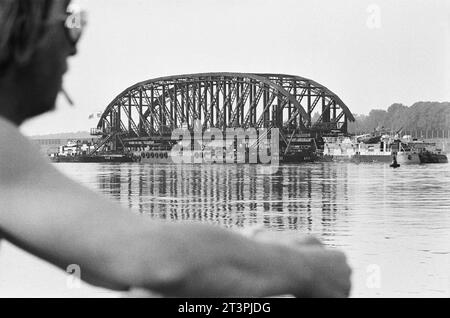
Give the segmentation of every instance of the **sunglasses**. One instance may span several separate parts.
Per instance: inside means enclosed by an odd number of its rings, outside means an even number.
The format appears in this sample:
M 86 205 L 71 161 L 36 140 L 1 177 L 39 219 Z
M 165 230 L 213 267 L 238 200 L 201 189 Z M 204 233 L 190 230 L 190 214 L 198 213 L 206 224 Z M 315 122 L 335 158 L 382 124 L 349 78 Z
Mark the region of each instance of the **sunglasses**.
M 64 22 L 64 27 L 69 40 L 73 45 L 76 45 L 80 39 L 87 24 L 87 15 L 86 11 L 81 9 L 78 5 L 70 4 L 67 10 L 67 16 Z
M 63 22 L 63 26 L 66 34 L 69 41 L 72 45 L 76 46 L 76 45 L 80 39 L 87 24 L 87 15 L 86 11 L 81 9 L 78 5 L 74 4 L 70 4 L 67 9 L 66 14 L 59 16 L 51 21 L 50 24 Z

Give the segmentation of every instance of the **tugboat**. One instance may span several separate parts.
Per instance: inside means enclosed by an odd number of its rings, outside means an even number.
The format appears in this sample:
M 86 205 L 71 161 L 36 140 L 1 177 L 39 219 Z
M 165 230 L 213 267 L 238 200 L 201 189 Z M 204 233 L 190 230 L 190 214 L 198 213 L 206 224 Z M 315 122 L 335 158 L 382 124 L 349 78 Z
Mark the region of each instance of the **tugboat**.
M 91 154 L 95 148 L 94 146 L 89 143 L 85 142 L 77 141 L 70 141 L 64 146 L 60 146 L 58 153 L 52 154 L 50 156 L 50 160 L 54 163 L 122 163 L 133 162 L 133 157 L 127 154 L 107 152 L 109 153 L 101 153 Z
M 284 163 L 310 163 L 315 162 L 320 160 L 320 152 L 316 139 L 312 137 L 308 134 L 304 134 L 293 138 L 290 141 L 290 151 L 284 155 L 282 159 Z
M 448 158 L 445 154 L 439 153 L 434 153 L 429 151 L 425 151 L 419 155 L 421 163 L 439 163 L 443 164 L 444 163 L 448 163 Z
M 324 149 L 323 154 L 325 161 L 345 162 L 368 163 L 380 162 L 387 163 L 391 163 L 393 154 L 391 147 L 393 140 L 387 135 L 374 138 L 366 138 L 362 139 L 359 137 L 324 137 Z
M 409 136 L 405 136 L 402 141 L 400 145 L 402 151 L 398 153 L 397 157 L 399 161 L 404 164 L 429 164 L 444 163 L 448 163 L 448 159 L 446 154 L 442 150 L 437 148 L 436 143 L 432 143 L 421 140 L 413 139 Z
M 441 150 L 437 148 L 435 143 L 430 143 L 422 141 L 406 136 L 401 139 L 397 136 L 386 135 L 369 137 L 365 135 L 361 137 L 339 137 L 325 138 L 323 157 L 323 161 L 343 161 L 361 163 L 361 162 L 370 163 L 379 162 L 390 163 L 394 165 L 420 164 L 443 163 L 448 163 L 448 158 Z M 396 162 L 392 162 L 394 157 Z

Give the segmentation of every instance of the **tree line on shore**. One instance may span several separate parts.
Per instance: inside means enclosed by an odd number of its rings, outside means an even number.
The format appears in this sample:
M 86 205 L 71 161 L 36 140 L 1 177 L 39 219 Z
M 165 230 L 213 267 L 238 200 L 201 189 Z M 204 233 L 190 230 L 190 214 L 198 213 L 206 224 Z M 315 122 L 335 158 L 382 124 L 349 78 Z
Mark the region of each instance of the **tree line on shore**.
M 349 133 L 370 133 L 376 130 L 383 129 L 394 132 L 412 132 L 417 131 L 421 132 L 430 131 L 443 132 L 447 135 L 450 128 L 450 102 L 419 102 L 409 107 L 402 104 L 394 104 L 387 109 L 389 110 L 374 109 L 367 115 L 355 114 L 356 123 L 349 123 Z

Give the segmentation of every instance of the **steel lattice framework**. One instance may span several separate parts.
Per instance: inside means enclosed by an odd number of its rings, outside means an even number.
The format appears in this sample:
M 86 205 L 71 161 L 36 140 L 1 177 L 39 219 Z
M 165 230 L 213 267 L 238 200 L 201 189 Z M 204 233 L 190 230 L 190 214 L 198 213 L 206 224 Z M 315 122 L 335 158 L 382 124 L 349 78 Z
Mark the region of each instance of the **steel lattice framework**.
M 159 78 L 142 82 L 126 89 L 111 102 L 103 113 L 93 134 L 102 135 L 105 143 L 119 136 L 122 144 L 127 141 L 168 140 L 175 128 L 186 128 L 193 129 L 194 121 L 200 121 L 204 129 L 215 127 L 220 129 L 235 128 L 279 128 L 284 140 L 294 133 L 306 133 L 325 134 L 334 131 L 347 132 L 347 122 L 355 120 L 349 109 L 339 97 L 327 88 L 311 80 L 297 76 L 277 74 L 211 73 L 182 75 Z M 321 116 L 313 123 L 313 115 L 317 111 Z

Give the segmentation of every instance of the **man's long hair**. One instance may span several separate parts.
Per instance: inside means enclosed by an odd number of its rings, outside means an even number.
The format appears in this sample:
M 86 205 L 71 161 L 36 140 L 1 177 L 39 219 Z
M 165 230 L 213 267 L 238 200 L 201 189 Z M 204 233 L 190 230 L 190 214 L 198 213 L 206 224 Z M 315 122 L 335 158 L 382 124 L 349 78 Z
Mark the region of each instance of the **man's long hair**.
M 42 34 L 49 11 L 54 0 L 0 0 L 0 76 L 5 69 L 14 64 L 20 65 L 28 62 L 33 54 Z

